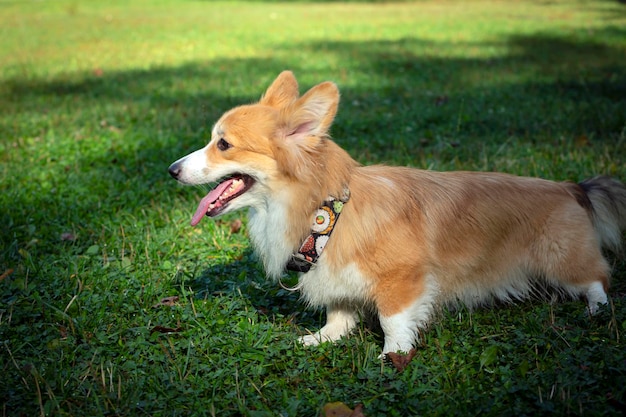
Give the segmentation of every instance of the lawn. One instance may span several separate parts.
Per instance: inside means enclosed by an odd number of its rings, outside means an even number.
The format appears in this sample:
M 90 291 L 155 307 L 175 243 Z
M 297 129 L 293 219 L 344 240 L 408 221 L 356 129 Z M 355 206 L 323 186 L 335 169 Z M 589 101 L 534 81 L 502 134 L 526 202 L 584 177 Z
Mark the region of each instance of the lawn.
M 375 326 L 362 325 L 354 335 L 335 344 L 304 348 L 295 342 L 296 337 L 321 326 L 324 312 L 307 310 L 295 294 L 266 279 L 250 248 L 244 211 L 192 228 L 188 223 L 205 188 L 180 186 L 167 175 L 168 164 L 207 142 L 213 121 L 232 106 L 256 100 L 280 70 L 293 69 L 303 90 L 328 79 L 338 83 L 343 97 L 332 135 L 361 163 L 392 163 L 437 170 L 482 170 L 578 181 L 596 174 L 610 174 L 626 182 L 626 5 L 617 1 L 504 1 L 328 2 L 100 1 L 0 1 L 0 416 L 175 416 L 182 415 L 319 416 L 327 404 L 338 402 L 353 410 L 360 403 L 366 416 L 449 415 L 622 415 L 626 410 L 626 267 L 624 254 L 610 257 L 614 265 L 610 305 L 590 319 L 581 301 L 532 301 L 488 309 L 443 311 L 422 339 L 415 358 L 402 373 L 378 359 L 383 341 Z

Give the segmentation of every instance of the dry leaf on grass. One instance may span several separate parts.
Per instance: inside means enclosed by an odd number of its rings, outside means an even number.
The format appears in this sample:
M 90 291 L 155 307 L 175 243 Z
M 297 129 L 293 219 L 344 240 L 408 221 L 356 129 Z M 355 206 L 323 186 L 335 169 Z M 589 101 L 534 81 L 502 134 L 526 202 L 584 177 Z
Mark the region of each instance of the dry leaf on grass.
M 157 308 L 161 306 L 167 306 L 171 307 L 177 304 L 179 300 L 179 296 L 169 296 L 171 297 L 166 297 L 162 299 L 158 303 L 153 306 L 153 308 Z
M 332 402 L 324 405 L 323 410 L 323 417 L 366 417 L 363 413 L 363 404 L 358 404 L 353 411 L 348 406 L 341 402 Z
M 62 241 L 74 241 L 77 239 L 76 235 L 72 232 L 65 232 L 60 235 L 61 242 Z
M 154 326 L 150 331 L 151 334 L 156 332 L 161 333 L 177 333 L 182 331 L 182 327 L 172 328 L 170 328 L 162 326 Z
M 68 329 L 64 326 L 61 325 L 58 327 L 60 338 L 63 340 L 67 339 L 68 335 Z
M 395 353 L 391 352 L 386 354 L 388 359 L 389 359 L 398 372 L 402 372 L 407 367 L 411 360 L 415 357 L 416 353 L 416 349 L 411 349 L 407 354 Z
M 237 234 L 241 229 L 242 225 L 242 221 L 240 219 L 236 219 L 230 223 L 230 230 L 232 234 Z
M 0 281 L 2 281 L 3 280 L 14 272 L 14 269 L 10 268 L 6 270 L 0 275 Z
M 363 405 L 361 404 L 357 404 L 350 417 L 365 417 L 365 415 L 363 412 Z
M 591 145 L 591 142 L 588 136 L 584 134 L 581 134 L 576 137 L 574 143 L 576 147 L 586 147 Z

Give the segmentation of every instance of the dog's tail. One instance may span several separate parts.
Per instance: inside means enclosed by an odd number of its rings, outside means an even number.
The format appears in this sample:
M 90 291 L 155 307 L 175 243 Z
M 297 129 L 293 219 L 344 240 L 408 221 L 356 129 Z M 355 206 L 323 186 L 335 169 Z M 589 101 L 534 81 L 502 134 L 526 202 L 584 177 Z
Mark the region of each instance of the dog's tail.
M 591 214 L 594 226 L 599 238 L 602 247 L 606 248 L 615 252 L 619 252 L 622 241 L 622 234 L 626 229 L 626 186 L 617 180 L 607 176 L 598 176 L 580 182 L 579 185 L 585 193 L 591 205 Z

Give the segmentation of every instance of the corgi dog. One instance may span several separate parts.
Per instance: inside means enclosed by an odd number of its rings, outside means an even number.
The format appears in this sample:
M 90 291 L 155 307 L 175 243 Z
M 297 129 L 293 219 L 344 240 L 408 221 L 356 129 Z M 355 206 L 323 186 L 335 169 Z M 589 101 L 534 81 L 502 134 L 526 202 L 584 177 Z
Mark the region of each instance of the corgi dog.
M 169 174 L 183 184 L 217 184 L 201 201 L 190 223 L 196 226 L 205 216 L 212 217 L 249 207 L 248 235 L 269 276 L 279 281 L 287 266 L 300 272 L 297 288 L 308 305 L 326 308 L 327 323 L 317 332 L 299 338 L 306 346 L 336 340 L 353 331 L 363 310 L 376 312 L 384 335 L 383 353 L 411 351 L 439 306 L 461 302 L 471 307 L 497 300 L 518 300 L 532 295 L 547 284 L 570 297 L 585 297 L 590 314 L 607 302 L 610 268 L 601 249 L 618 250 L 626 227 L 626 188 L 617 180 L 602 176 L 575 183 L 482 172 L 442 172 L 380 165 L 362 166 L 329 138 L 329 129 L 338 109 L 340 94 L 333 82 L 319 83 L 301 96 L 294 73 L 285 70 L 274 80 L 258 103 L 239 106 L 226 112 L 214 125 L 210 143 L 169 166 Z

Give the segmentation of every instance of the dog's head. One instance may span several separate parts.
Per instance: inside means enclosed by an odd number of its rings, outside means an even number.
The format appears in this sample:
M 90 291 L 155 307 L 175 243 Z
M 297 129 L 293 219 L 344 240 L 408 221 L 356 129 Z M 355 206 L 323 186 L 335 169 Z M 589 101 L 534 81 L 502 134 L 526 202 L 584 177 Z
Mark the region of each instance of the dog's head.
M 297 81 L 291 71 L 284 71 L 274 81 L 258 103 L 237 107 L 225 113 L 213 127 L 211 140 L 205 147 L 178 160 L 169 167 L 169 173 L 183 184 L 197 185 L 212 183 L 218 183 L 201 201 L 191 222 L 194 226 L 206 215 L 212 217 L 241 208 L 261 204 L 263 200 L 287 185 L 291 181 L 306 181 L 311 170 L 310 165 L 315 164 L 314 157 L 321 142 L 325 139 L 338 107 L 339 93 L 336 85 L 330 82 L 324 82 L 312 88 L 300 98 Z

